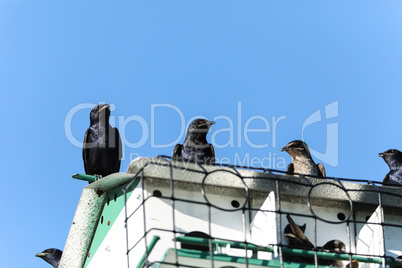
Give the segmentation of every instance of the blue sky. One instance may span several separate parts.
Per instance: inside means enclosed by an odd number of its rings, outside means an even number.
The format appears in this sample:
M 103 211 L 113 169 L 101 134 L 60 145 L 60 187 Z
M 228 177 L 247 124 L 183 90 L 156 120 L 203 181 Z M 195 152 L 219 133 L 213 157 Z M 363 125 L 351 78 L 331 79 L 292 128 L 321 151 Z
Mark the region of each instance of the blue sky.
M 50 247 L 63 248 L 82 189 L 87 183 L 71 179 L 72 174 L 84 171 L 80 146 L 73 145 L 72 139 L 82 141 L 89 121 L 89 106 L 104 102 L 115 105 L 111 116 L 127 140 L 121 171 L 126 171 L 131 158 L 137 155 L 154 157 L 159 154 L 171 155 L 174 145 L 166 146 L 176 140 L 183 141 L 181 126 L 197 115 L 216 121 L 208 137 L 216 147 L 216 158 L 235 163 L 239 159 L 247 164 L 253 159 L 277 168 L 290 163 L 290 157 L 279 150 L 289 141 L 303 137 L 312 149 L 326 154 L 333 166 L 315 157 L 316 162 L 323 162 L 329 176 L 381 181 L 389 169 L 377 153 L 393 148 L 401 149 L 400 105 L 402 96 L 402 3 L 398 1 L 115 1 L 20 1 L 2 0 L 0 4 L 0 94 L 3 106 L 0 159 L 3 167 L 0 235 L 3 241 L 0 245 L 1 267 L 50 267 L 34 254 Z M 322 119 L 303 128 L 303 124 L 313 115 L 320 113 Z M 336 149 L 326 153 L 327 144 L 337 144 Z M 265 132 L 245 132 L 248 119 L 247 129 L 265 129 Z M 329 124 L 338 131 L 326 131 Z M 333 118 L 325 118 L 329 112 Z

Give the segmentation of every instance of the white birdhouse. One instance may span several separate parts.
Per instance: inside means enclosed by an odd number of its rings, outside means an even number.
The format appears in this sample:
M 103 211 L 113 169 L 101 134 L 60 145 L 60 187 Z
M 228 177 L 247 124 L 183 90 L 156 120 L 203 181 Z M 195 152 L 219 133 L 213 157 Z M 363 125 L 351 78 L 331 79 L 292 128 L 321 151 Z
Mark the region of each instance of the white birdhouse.
M 299 175 L 290 176 L 278 171 L 228 166 L 213 166 L 173 161 L 169 159 L 137 158 L 130 165 L 127 173 L 115 173 L 84 187 L 63 253 L 60 267 L 86 267 L 90 268 L 117 267 L 282 267 L 321 267 L 325 260 L 340 259 L 342 266 L 363 267 L 379 267 L 384 265 L 402 266 L 395 258 L 401 255 L 402 237 L 401 188 L 378 186 L 362 182 L 357 183 L 333 178 L 317 178 Z M 312 244 L 312 248 L 292 248 L 284 234 L 285 228 L 288 224 L 287 214 L 300 226 L 306 225 L 304 234 Z M 322 248 L 325 243 L 334 239 L 342 241 L 346 247 L 341 251 L 335 252 Z

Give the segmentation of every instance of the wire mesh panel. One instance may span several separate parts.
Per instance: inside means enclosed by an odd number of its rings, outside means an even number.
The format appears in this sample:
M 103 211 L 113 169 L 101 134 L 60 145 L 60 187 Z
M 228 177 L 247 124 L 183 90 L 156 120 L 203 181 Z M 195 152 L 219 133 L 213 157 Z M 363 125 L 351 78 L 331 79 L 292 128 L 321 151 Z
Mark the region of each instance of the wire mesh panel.
M 382 187 L 370 181 L 329 178 L 318 178 L 300 175 L 289 176 L 279 171 L 238 166 L 220 165 L 213 166 L 174 161 L 165 156 L 159 159 L 141 158 L 131 164 L 128 172 L 136 174 L 135 179 L 124 187 L 126 192 L 135 188 L 130 197 L 125 200 L 127 258 L 129 267 L 308 267 L 328 266 L 377 267 L 388 265 L 402 266 L 395 258 L 402 254 L 402 224 L 401 187 Z M 301 229 L 301 235 L 288 226 L 291 220 Z M 302 239 L 300 244 L 293 242 Z

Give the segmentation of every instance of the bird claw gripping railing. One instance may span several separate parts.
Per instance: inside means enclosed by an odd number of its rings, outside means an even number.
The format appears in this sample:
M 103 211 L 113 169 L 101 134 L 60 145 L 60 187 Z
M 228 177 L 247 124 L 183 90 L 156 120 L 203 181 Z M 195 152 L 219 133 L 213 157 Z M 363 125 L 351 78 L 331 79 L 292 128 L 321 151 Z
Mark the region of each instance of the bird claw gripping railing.
M 402 250 L 402 241 L 398 249 L 393 241 L 392 248 L 387 247 L 389 238 L 385 234 L 385 229 L 392 229 L 394 234 L 402 233 L 402 214 L 398 214 L 402 209 L 397 202 L 402 196 L 401 187 L 379 187 L 377 182 L 356 179 L 322 178 L 300 175 L 289 176 L 282 171 L 242 166 L 222 165 L 209 166 L 173 161 L 165 155 L 158 158 L 148 162 L 139 168 L 134 179 L 123 188 L 125 195 L 127 254 L 128 267 L 257 267 L 261 266 L 284 267 L 318 267 L 322 260 L 344 260 L 348 267 L 362 267 L 366 264 L 390 265 L 390 267 L 402 267 L 402 263 L 389 254 L 390 250 Z M 307 249 L 290 247 L 284 238 L 283 232 L 287 222 L 282 218 L 287 215 L 297 217 L 299 223 L 312 222 L 313 235 L 309 237 L 315 248 Z M 244 202 L 231 201 L 232 207 L 222 206 L 209 198 L 210 181 L 213 176 L 218 177 L 223 174 L 236 177 L 241 182 L 223 186 L 227 189 L 236 188 L 237 196 L 241 191 Z M 260 212 L 273 216 L 274 232 L 267 235 L 277 238 L 262 246 L 250 237 L 250 225 L 253 217 Z M 207 226 L 197 223 L 203 226 L 205 232 L 190 233 L 177 222 L 186 219 L 181 210 L 176 209 L 184 204 L 197 207 L 205 207 L 207 212 L 204 218 Z M 357 253 L 357 232 L 363 230 L 363 225 L 380 231 L 381 240 L 377 252 Z M 346 251 L 331 252 L 322 248 L 318 242 L 322 232 L 331 232 L 320 227 L 323 225 L 335 227 L 346 241 Z M 233 240 L 228 233 L 220 233 L 212 230 L 216 227 L 215 216 L 219 214 L 237 213 L 241 222 Z M 328 204 L 334 209 L 341 203 L 340 207 L 350 213 L 337 213 L 337 220 L 326 218 L 325 209 Z M 166 180 L 157 182 L 158 187 L 165 187 L 168 194 L 163 194 L 158 190 L 150 191 L 152 185 L 161 173 L 153 172 L 158 169 L 162 169 Z M 262 208 L 261 204 L 270 191 L 274 193 L 273 208 Z M 367 222 L 368 217 L 362 219 L 361 210 L 369 210 L 376 213 L 378 221 Z M 191 193 L 199 192 L 204 200 L 186 197 L 185 188 L 189 187 Z M 179 171 L 184 178 L 198 177 L 198 188 L 191 187 L 193 180 L 178 179 Z M 127 193 L 136 187 L 137 195 L 130 196 L 137 201 L 129 205 Z M 215 185 L 214 191 L 224 198 L 228 192 L 220 190 L 219 186 Z M 302 266 L 296 261 L 301 257 L 310 260 L 309 264 Z M 385 209 L 394 221 L 388 222 L 384 220 Z M 298 203 L 301 208 L 308 208 L 300 212 L 293 208 L 293 203 Z M 158 248 L 165 253 L 155 253 L 158 243 L 163 243 L 164 249 Z M 170 212 L 161 207 L 155 207 L 156 204 L 168 204 Z M 272 253 L 269 257 L 258 257 L 260 253 Z M 170 216 L 156 219 L 159 213 Z M 293 190 L 303 195 L 292 195 Z M 342 195 L 341 201 L 335 199 Z M 321 201 L 328 197 L 329 201 Z M 161 220 L 167 221 L 162 225 Z M 238 234 L 243 233 L 242 239 Z M 162 201 L 157 203 L 151 200 Z M 263 189 L 264 184 L 268 189 Z

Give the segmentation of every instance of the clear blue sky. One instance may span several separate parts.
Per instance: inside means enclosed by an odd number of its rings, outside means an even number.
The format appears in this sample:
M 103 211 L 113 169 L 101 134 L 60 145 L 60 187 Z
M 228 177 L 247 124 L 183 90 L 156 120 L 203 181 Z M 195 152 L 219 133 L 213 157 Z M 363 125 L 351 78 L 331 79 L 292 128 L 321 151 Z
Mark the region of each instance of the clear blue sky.
M 377 153 L 393 148 L 402 149 L 400 112 L 402 95 L 402 2 L 397 1 L 97 1 L 28 1 L 2 0 L 0 4 L 0 89 L 3 110 L 1 138 L 2 188 L 0 207 L 1 267 L 51 267 L 33 255 L 49 247 L 63 248 L 82 189 L 87 183 L 70 178 L 73 173 L 84 172 L 81 148 L 73 143 L 81 140 L 89 124 L 89 108 L 83 108 L 103 102 L 114 104 L 112 115 L 126 141 L 121 171 L 126 171 L 132 156 L 171 155 L 174 140 L 183 141 L 181 126 L 196 115 L 217 121 L 208 137 L 215 146 L 217 159 L 233 163 L 239 160 L 258 167 L 260 159 L 266 166 L 269 157 L 273 168 L 285 169 L 291 158 L 279 150 L 289 141 L 303 138 L 315 150 L 325 154 L 327 145 L 337 145 L 324 155 L 329 163 L 315 156 L 315 161 L 324 163 L 328 175 L 381 181 L 389 169 Z M 322 119 L 308 126 L 310 116 L 319 112 Z M 265 129 L 265 132 L 248 132 L 244 129 Z

